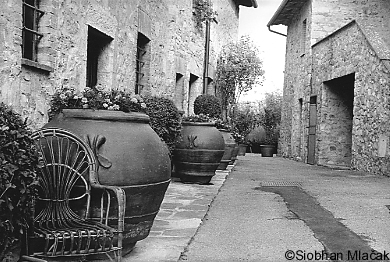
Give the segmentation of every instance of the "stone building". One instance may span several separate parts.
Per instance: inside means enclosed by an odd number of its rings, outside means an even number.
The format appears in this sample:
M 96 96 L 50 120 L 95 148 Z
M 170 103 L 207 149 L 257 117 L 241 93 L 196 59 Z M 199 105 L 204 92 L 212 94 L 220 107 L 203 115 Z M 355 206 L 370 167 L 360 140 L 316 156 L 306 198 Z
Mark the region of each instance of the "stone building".
M 163 96 L 173 99 L 178 107 L 187 113 L 191 113 L 193 100 L 200 94 L 214 91 L 213 84 L 215 62 L 222 45 L 238 37 L 238 19 L 240 6 L 257 7 L 256 0 L 211 0 L 213 9 L 217 14 L 214 19 L 197 27 L 194 7 L 200 0 L 38 0 L 5 0 L 0 11 L 0 101 L 10 105 L 25 117 L 34 128 L 40 127 L 48 121 L 48 112 L 50 98 L 57 88 L 70 86 L 80 90 L 87 86 L 101 85 L 108 89 L 113 88 L 130 90 L 136 94 L 149 94 Z
M 281 133 L 279 148 L 281 155 L 314 164 L 352 168 L 377 174 L 389 175 L 390 161 L 389 139 L 390 128 L 390 1 L 386 0 L 284 0 L 268 24 L 268 28 L 281 24 L 287 26 L 287 40 Z

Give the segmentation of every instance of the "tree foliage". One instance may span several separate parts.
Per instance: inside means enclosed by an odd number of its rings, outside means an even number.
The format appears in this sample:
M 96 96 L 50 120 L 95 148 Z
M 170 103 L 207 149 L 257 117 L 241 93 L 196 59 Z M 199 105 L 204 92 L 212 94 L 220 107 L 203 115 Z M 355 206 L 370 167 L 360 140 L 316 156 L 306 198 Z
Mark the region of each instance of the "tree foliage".
M 222 103 L 225 108 L 230 104 L 237 104 L 241 95 L 242 94 L 252 89 L 254 85 L 261 85 L 263 80 L 264 73 L 262 60 L 259 57 L 259 49 L 254 45 L 249 36 L 243 36 L 236 42 L 231 42 L 223 47 L 217 62 L 216 83 L 217 87 L 222 99 Z

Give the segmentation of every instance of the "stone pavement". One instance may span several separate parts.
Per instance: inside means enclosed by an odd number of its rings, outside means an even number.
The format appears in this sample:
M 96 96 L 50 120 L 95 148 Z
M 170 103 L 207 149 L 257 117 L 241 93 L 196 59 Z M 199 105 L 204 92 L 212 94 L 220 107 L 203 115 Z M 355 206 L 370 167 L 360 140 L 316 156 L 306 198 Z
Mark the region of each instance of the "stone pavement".
M 147 238 L 137 243 L 133 251 L 122 260 L 125 262 L 144 262 L 149 261 L 153 262 L 166 261 L 177 261 L 184 250 L 196 232 L 208 210 L 213 200 L 217 194 L 226 178 L 234 166 L 230 164 L 227 169 L 223 171 L 217 171 L 215 176 L 212 179 L 209 185 L 185 184 L 180 182 L 180 179 L 173 177 L 166 193 L 159 212 L 157 215 L 150 233 Z
M 214 261 L 263 261 L 267 262 L 296 261 L 390 261 L 386 259 L 366 259 L 355 252 L 370 254 L 371 249 L 382 253 L 390 252 L 390 218 L 388 206 L 390 202 L 390 178 L 355 171 L 334 169 L 309 165 L 278 157 L 264 158 L 256 154 L 248 154 L 239 158 L 232 172 L 218 173 L 212 181 L 213 185 L 208 186 L 185 184 L 173 181 L 169 187 L 165 198 L 149 237 L 138 242 L 133 252 L 124 258 L 125 261 L 187 261 L 191 262 Z M 294 257 L 288 261 L 285 257 L 287 250 L 294 252 Z M 337 259 L 327 260 L 328 256 L 342 254 Z M 314 254 L 322 254 L 321 259 L 315 258 Z

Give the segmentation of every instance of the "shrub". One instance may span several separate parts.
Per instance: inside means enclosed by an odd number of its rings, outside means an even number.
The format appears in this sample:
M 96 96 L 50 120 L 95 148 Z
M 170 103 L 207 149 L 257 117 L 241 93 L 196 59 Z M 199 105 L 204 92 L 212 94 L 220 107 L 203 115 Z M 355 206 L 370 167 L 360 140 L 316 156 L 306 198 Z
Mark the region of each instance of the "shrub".
M 249 133 L 257 126 L 258 126 L 258 117 L 254 111 L 249 107 L 245 106 L 246 107 L 236 108 L 231 116 L 231 120 L 233 127 L 233 131 L 235 135 L 236 142 L 241 143 L 245 142 L 244 140 Z
M 197 97 L 194 102 L 194 113 L 197 115 L 202 114 L 207 115 L 212 118 L 219 118 L 221 115 L 221 106 L 220 102 L 218 98 L 212 95 L 211 95 L 204 94 Z
M 26 229 L 32 222 L 32 202 L 37 190 L 36 185 L 37 184 L 36 173 L 39 162 L 38 154 L 35 148 L 34 143 L 30 136 L 31 134 L 27 128 L 26 121 L 22 121 L 19 115 L 15 113 L 9 108 L 0 102 L 0 205 L 0 262 L 6 256 L 12 246 L 18 242 Z
M 174 104 L 172 100 L 166 98 L 153 96 L 149 96 L 144 98 L 147 108 L 146 112 L 150 118 L 150 124 L 152 128 L 167 145 L 171 154 L 180 136 L 181 127 L 180 114 L 177 108 Z
M 247 135 L 246 139 L 251 145 L 258 144 L 256 145 L 264 144 L 266 140 L 267 134 L 266 136 L 266 131 L 263 126 L 259 126 L 255 128 Z
M 278 144 L 280 126 L 281 118 L 282 96 L 275 92 L 271 93 L 267 93 L 265 100 L 264 113 L 261 122 L 264 127 L 266 131 L 266 139 L 265 144 Z

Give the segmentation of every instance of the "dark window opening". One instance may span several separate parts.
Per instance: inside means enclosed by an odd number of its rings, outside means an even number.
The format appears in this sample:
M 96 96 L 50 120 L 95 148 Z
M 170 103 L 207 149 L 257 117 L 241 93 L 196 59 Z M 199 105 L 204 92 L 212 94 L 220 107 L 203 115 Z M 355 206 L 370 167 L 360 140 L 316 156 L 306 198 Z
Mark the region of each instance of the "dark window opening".
M 97 86 L 98 79 L 99 61 L 101 57 L 102 53 L 104 49 L 112 40 L 112 38 L 97 30 L 89 26 L 88 27 L 87 60 L 87 71 L 86 86 L 91 87 Z
M 304 20 L 303 20 L 302 24 L 302 28 L 301 43 L 301 47 L 300 45 L 301 50 L 301 54 L 304 55 L 306 51 L 306 46 L 307 30 L 307 19 L 306 19 Z
M 316 104 L 317 102 L 317 96 L 311 96 L 310 99 L 310 104 Z
M 44 12 L 39 9 L 39 0 L 23 0 L 23 17 L 22 40 L 22 57 L 26 59 L 33 60 L 31 61 L 37 62 L 37 56 L 38 44 L 43 35 L 38 32 L 38 26 L 40 18 L 43 16 Z
M 145 84 L 146 68 L 147 64 L 147 50 L 148 44 L 150 41 L 146 36 L 141 33 L 138 33 L 137 45 L 136 66 L 136 79 L 135 94 L 140 94 Z
M 215 87 L 213 81 L 213 79 L 209 77 L 206 77 L 206 94 L 215 95 L 216 95 L 216 92 Z
M 175 104 L 179 110 L 182 110 L 183 108 L 184 97 L 183 93 L 184 89 L 184 78 L 182 74 L 178 73 L 176 73 L 176 79 L 174 101 L 175 99 Z
M 197 81 L 199 77 L 193 74 L 190 74 L 189 84 L 188 97 L 188 113 L 190 113 L 190 109 L 193 105 L 193 98 L 194 94 L 191 94 L 194 92 L 195 88 L 196 81 Z

